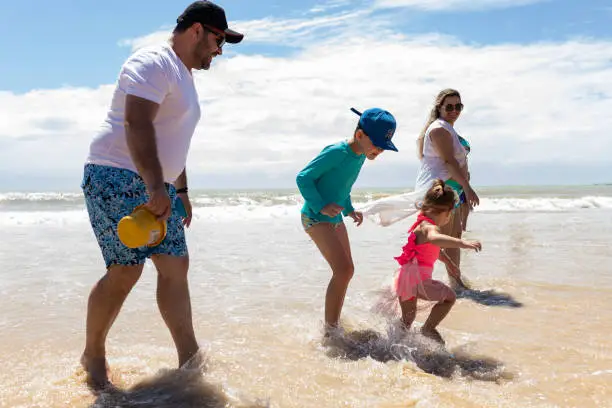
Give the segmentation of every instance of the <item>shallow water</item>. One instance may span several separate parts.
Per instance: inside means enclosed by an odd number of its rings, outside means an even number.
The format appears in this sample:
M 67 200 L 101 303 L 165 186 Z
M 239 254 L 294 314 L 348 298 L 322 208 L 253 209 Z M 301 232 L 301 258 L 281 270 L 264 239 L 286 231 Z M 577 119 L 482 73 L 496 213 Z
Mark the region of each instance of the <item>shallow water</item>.
M 160 396 L 155 406 L 162 407 L 161 397 L 177 398 L 194 389 L 224 398 L 269 404 L 273 407 L 560 407 L 609 406 L 612 399 L 612 342 L 608 339 L 612 328 L 612 273 L 609 239 L 612 234 L 612 210 L 594 207 L 530 211 L 484 210 L 471 214 L 468 235 L 483 241 L 482 253 L 464 253 L 462 270 L 475 290 L 495 290 L 521 306 L 499 305 L 483 294 L 462 297 L 440 327 L 449 352 L 437 351 L 417 336 L 401 337 L 384 317 L 372 311 L 380 288 L 389 281 L 411 220 L 384 229 L 366 222 L 360 228 L 348 225 L 356 266 L 343 311 L 344 335 L 322 344 L 323 297 L 329 277 L 328 268 L 300 227 L 296 204 L 279 207 L 198 207 L 188 238 L 192 261 L 190 280 L 196 331 L 208 360 L 203 385 L 196 374 L 169 372 L 148 387 L 149 395 Z M 5 369 L 0 374 L 0 405 L 8 407 L 94 407 L 97 399 L 88 390 L 77 362 L 83 347 L 85 306 L 90 287 L 102 274 L 101 258 L 83 212 L 72 208 L 37 208 L 45 212 L 8 210 L 0 211 L 4 239 L 0 248 L 0 345 Z M 108 337 L 109 362 L 119 386 L 128 389 L 164 370 L 176 368 L 175 350 L 155 304 L 155 271 L 148 265 Z M 425 320 L 427 307 L 417 317 L 417 326 Z M 442 268 L 438 266 L 434 276 L 445 280 Z

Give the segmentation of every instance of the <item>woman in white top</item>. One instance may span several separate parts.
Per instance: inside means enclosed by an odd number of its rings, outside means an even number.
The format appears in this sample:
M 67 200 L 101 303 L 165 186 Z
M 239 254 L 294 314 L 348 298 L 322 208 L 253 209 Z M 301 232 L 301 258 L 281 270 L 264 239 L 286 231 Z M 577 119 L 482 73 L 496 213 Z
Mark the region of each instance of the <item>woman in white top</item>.
M 453 126 L 463 110 L 463 106 L 459 92 L 453 89 L 445 89 L 438 94 L 428 120 L 417 140 L 417 153 L 421 162 L 421 166 L 416 180 L 415 191 L 427 190 L 435 179 L 441 179 L 454 188 L 460 198 L 460 204 L 457 206 L 450 222 L 443 227 L 441 232 L 457 238 L 461 237 L 463 230 L 462 224 L 463 214 L 479 204 L 479 198 L 471 186 L 467 169 L 467 152 Z M 460 249 L 447 248 L 444 253 L 459 267 L 460 265 Z M 454 287 L 458 286 L 449 274 L 449 278 Z

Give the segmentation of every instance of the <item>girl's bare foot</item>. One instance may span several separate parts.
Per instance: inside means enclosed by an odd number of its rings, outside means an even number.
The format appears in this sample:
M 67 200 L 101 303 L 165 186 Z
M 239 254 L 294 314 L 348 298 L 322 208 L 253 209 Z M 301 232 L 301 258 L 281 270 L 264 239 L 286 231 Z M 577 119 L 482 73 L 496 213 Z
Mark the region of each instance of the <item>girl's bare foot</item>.
M 109 368 L 105 358 L 103 357 L 90 357 L 85 354 L 83 354 L 80 361 L 83 368 L 87 374 L 87 378 L 86 381 L 89 387 L 94 391 L 100 391 L 112 386 L 111 382 L 109 380 Z
M 434 328 L 430 328 L 422 327 L 421 330 L 421 334 L 426 337 L 431 339 L 439 343 L 440 345 L 445 346 L 445 342 L 440 333 Z

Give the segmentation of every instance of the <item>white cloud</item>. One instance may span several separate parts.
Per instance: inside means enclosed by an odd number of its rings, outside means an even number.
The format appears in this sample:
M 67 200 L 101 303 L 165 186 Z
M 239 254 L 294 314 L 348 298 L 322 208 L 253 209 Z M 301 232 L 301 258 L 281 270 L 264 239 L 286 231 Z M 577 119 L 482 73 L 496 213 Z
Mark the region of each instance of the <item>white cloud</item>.
M 477 46 L 435 35 L 408 38 L 398 34 L 381 42 L 378 35 L 371 37 L 357 36 L 350 21 L 344 21 L 352 36 L 344 36 L 344 41 L 304 42 L 301 49 L 291 57 L 275 58 L 259 55 L 236 54 L 219 58 L 210 71 L 195 74 L 203 109 L 203 117 L 194 137 L 188 165 L 192 175 L 209 175 L 208 180 L 223 179 L 226 186 L 238 179 L 240 183 L 293 185 L 295 173 L 325 145 L 351 136 L 357 118 L 348 108 L 384 107 L 394 113 L 399 125 L 395 140 L 401 153 L 385 153 L 374 163 L 368 163 L 363 178 L 373 174 L 384 175 L 384 182 L 410 186 L 414 181 L 415 140 L 437 92 L 446 86 L 461 90 L 466 109 L 456 127 L 473 143 L 472 166 L 481 170 L 475 177 L 477 183 L 494 183 L 492 166 L 501 173 L 539 166 L 531 181 L 545 179 L 542 168 L 609 168 L 612 145 L 608 132 L 612 125 L 612 67 L 608 56 L 612 54 L 612 41 L 576 41 L 522 45 Z M 70 177 L 76 187 L 88 145 L 110 102 L 113 85 L 104 85 L 94 89 L 81 88 L 34 91 L 24 94 L 0 93 L 0 170 L 4 179 L 19 174 Z M 293 23 L 273 20 L 279 32 L 295 32 Z M 556 174 L 560 182 L 571 175 Z M 243 22 L 243 27 L 257 27 L 254 23 Z
M 431 11 L 463 10 L 467 11 L 505 8 L 522 6 L 549 0 L 375 0 L 375 7 L 382 8 L 407 7 L 424 10 Z
M 305 160 L 326 142 L 350 135 L 356 119 L 348 109 L 352 105 L 362 109 L 373 104 L 383 106 L 395 114 L 399 123 L 397 143 L 404 154 L 385 154 L 384 162 L 414 161 L 414 140 L 436 93 L 443 87 L 450 86 L 460 89 L 467 109 L 458 126 L 473 141 L 478 161 L 488 160 L 510 164 L 543 161 L 608 161 L 611 144 L 601 132 L 612 124 L 612 119 L 606 114 L 612 107 L 612 69 L 606 57 L 612 50 L 611 43 L 578 43 L 475 47 L 464 45 L 450 45 L 417 39 L 381 44 L 375 40 L 361 39 L 350 44 L 314 47 L 291 59 L 240 56 L 223 62 L 216 73 L 198 75 L 202 90 L 214 98 L 207 106 L 204 121 L 211 134 L 226 136 L 212 141 L 204 136 L 194 144 L 194 156 L 216 146 L 227 159 L 225 166 L 230 169 L 244 162 L 244 157 L 234 146 L 252 146 L 256 150 L 278 151 L 274 159 L 292 167 Z M 198 164 L 203 169 L 219 168 L 219 163 L 205 161 Z M 369 58 L 373 51 L 385 59 Z M 280 163 L 274 163 L 273 170 L 278 172 Z M 234 111 L 238 120 L 228 120 Z
M 247 40 L 257 43 L 263 43 L 282 44 L 296 46 L 306 44 L 311 44 L 313 40 L 318 40 L 313 34 L 318 33 L 328 36 L 331 34 L 330 30 L 337 29 L 341 29 L 343 33 L 353 24 L 357 24 L 363 16 L 367 15 L 369 11 L 354 11 L 334 14 L 330 14 L 319 16 L 315 18 L 289 19 L 285 19 L 267 18 L 258 20 L 239 22 L 233 24 L 239 32 L 244 32 Z
M 351 5 L 351 0 L 328 0 L 330 1 L 323 2 L 316 5 L 309 10 L 310 13 L 320 13 L 335 9 L 340 8 Z
M 271 17 L 255 20 L 230 22 L 230 27 L 245 34 L 244 44 L 252 45 L 265 43 L 295 47 L 312 45 L 313 41 L 318 41 L 324 38 L 328 38 L 334 34 L 344 38 L 353 33 L 362 23 L 362 17 L 366 16 L 371 12 L 368 10 L 359 10 L 355 11 L 323 15 L 313 18 L 278 19 Z M 120 40 L 119 46 L 130 46 L 133 50 L 165 40 L 171 35 L 171 27 L 137 38 Z M 373 25 L 369 25 L 369 29 L 381 29 L 388 24 L 383 21 L 374 21 Z M 224 51 L 234 52 L 234 47 L 228 46 Z
M 149 34 L 140 37 L 120 40 L 118 45 L 124 47 L 129 47 L 133 50 L 137 49 L 164 41 L 170 38 L 173 28 L 164 28 Z

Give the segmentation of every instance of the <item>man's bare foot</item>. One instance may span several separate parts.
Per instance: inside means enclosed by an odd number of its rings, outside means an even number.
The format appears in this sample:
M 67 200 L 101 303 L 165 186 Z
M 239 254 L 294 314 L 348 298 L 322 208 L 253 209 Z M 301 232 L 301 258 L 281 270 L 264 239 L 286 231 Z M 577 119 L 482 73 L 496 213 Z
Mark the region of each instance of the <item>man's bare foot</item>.
M 422 327 L 421 330 L 421 334 L 426 337 L 431 339 L 439 343 L 440 345 L 445 346 L 445 342 L 440 333 L 434 328 L 428 328 Z
M 112 386 L 112 385 L 109 379 L 109 368 L 105 358 L 103 357 L 89 357 L 85 354 L 83 354 L 80 361 L 83 368 L 87 374 L 87 378 L 86 381 L 88 386 L 94 391 L 101 391 Z

